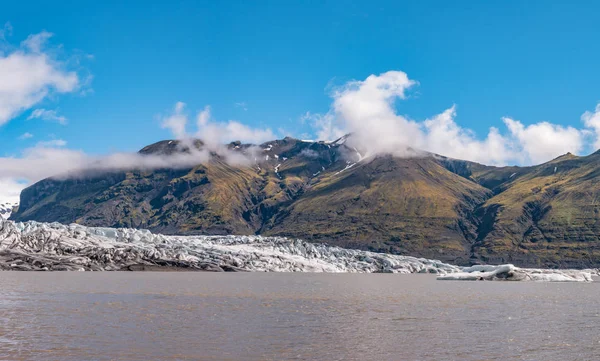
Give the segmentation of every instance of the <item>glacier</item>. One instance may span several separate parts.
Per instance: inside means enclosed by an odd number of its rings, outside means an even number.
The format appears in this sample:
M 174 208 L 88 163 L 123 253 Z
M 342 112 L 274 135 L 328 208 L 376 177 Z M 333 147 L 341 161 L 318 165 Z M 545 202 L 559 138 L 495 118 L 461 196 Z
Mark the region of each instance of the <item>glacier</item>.
M 439 280 L 492 280 L 590 282 L 595 271 L 522 269 L 511 265 L 459 267 L 436 260 L 348 249 L 281 237 L 243 236 L 168 236 L 137 229 L 88 227 L 75 224 L 65 225 L 57 223 L 15 222 L 0 219 L 0 270 L 79 271 L 99 271 L 138 270 L 146 267 L 164 267 L 204 271 L 314 272 L 393 273 L 405 274 L 418 273 L 437 274 Z
M 458 272 L 458 267 L 434 260 L 346 249 L 279 237 L 243 236 L 168 236 L 152 233 L 146 230 L 85 227 L 77 224 L 63 225 L 58 223 L 18 222 L 0 220 L 0 270 L 120 270 L 139 265 L 180 267 L 196 270 L 219 271 L 315 272 L 353 272 L 368 273 L 375 272 L 398 273 L 432 273 L 436 274 Z

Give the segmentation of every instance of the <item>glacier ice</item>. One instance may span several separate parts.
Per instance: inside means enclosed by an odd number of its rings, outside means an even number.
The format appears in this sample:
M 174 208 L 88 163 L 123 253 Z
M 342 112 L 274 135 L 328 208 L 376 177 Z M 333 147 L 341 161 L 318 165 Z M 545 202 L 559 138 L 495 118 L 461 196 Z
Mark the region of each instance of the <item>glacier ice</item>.
M 378 272 L 401 273 L 440 273 L 459 272 L 458 267 L 433 260 L 412 257 L 351 250 L 278 237 L 244 236 L 166 236 L 152 233 L 146 230 L 98 228 L 50 223 L 0 221 L 0 269 L 33 270 L 118 270 L 133 265 L 155 265 L 176 266 L 202 270 L 223 271 L 325 272 Z
M 2 202 L 0 199 L 0 218 L 4 219 L 8 219 L 10 217 L 13 210 L 17 205 L 18 207 L 18 203 L 10 202 Z
M 518 268 L 511 264 L 497 266 L 489 265 L 479 265 L 468 267 L 463 267 L 460 272 L 448 274 L 443 274 L 437 277 L 438 280 L 497 280 L 520 281 L 534 281 L 557 282 L 592 282 L 592 273 L 598 273 L 591 270 L 567 270 L 545 269 L 540 269 Z
M 128 269 L 137 269 L 141 266 L 161 266 L 186 268 L 195 270 L 218 271 L 312 272 L 355 272 L 364 273 L 379 272 L 407 274 L 412 273 L 437 273 L 440 280 L 507 280 L 530 281 L 571 281 L 588 282 L 595 271 L 524 269 L 512 265 L 460 267 L 428 259 L 347 249 L 280 237 L 244 236 L 169 236 L 154 234 L 147 230 L 86 227 L 77 224 L 65 225 L 57 223 L 19 222 L 0 220 L 0 270 L 78 270 L 105 271 Z

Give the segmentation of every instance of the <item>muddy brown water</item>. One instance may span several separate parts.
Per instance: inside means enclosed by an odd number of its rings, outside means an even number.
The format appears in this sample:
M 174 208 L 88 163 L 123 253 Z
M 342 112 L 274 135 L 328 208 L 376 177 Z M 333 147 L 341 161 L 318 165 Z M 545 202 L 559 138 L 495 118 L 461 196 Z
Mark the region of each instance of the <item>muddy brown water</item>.
M 569 283 L 466 282 L 436 281 L 432 275 L 247 273 L 83 272 L 36 273 L 32 272 L 0 272 L 0 360 L 355 360 L 600 360 L 600 283 Z

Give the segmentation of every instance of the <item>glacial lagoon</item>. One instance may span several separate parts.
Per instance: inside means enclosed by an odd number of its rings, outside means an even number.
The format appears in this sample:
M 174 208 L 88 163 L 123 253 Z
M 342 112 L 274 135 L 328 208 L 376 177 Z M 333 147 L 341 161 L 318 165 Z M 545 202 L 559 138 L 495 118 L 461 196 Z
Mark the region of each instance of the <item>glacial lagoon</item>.
M 0 273 L 0 360 L 308 360 L 312 359 L 339 360 L 583 360 L 600 359 L 600 283 L 490 282 L 438 282 L 435 275 L 291 273 L 122 272 L 7 272 Z

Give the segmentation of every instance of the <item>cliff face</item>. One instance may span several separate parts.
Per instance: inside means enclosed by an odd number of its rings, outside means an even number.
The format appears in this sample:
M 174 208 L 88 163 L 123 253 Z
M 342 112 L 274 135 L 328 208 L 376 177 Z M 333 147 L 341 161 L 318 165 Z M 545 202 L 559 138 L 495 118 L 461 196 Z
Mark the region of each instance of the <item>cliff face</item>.
M 253 165 L 232 166 L 216 156 L 209 162 L 192 168 L 88 174 L 65 180 L 46 179 L 22 191 L 20 208 L 10 218 L 17 221 L 31 220 L 101 226 L 143 228 L 165 234 L 254 234 L 295 237 L 347 247 L 427 257 L 462 264 L 482 262 L 513 263 L 524 266 L 599 266 L 600 227 L 596 203 L 600 194 L 598 182 L 600 155 L 578 157 L 567 155 L 545 164 L 533 167 L 492 167 L 423 153 L 411 158 L 380 156 L 363 159 L 359 151 L 345 144 L 345 137 L 333 143 L 309 142 L 286 138 L 262 144 Z M 177 141 L 163 141 L 144 148 L 141 154 L 170 154 L 182 150 Z M 232 151 L 244 151 L 248 146 L 233 142 L 229 146 Z

